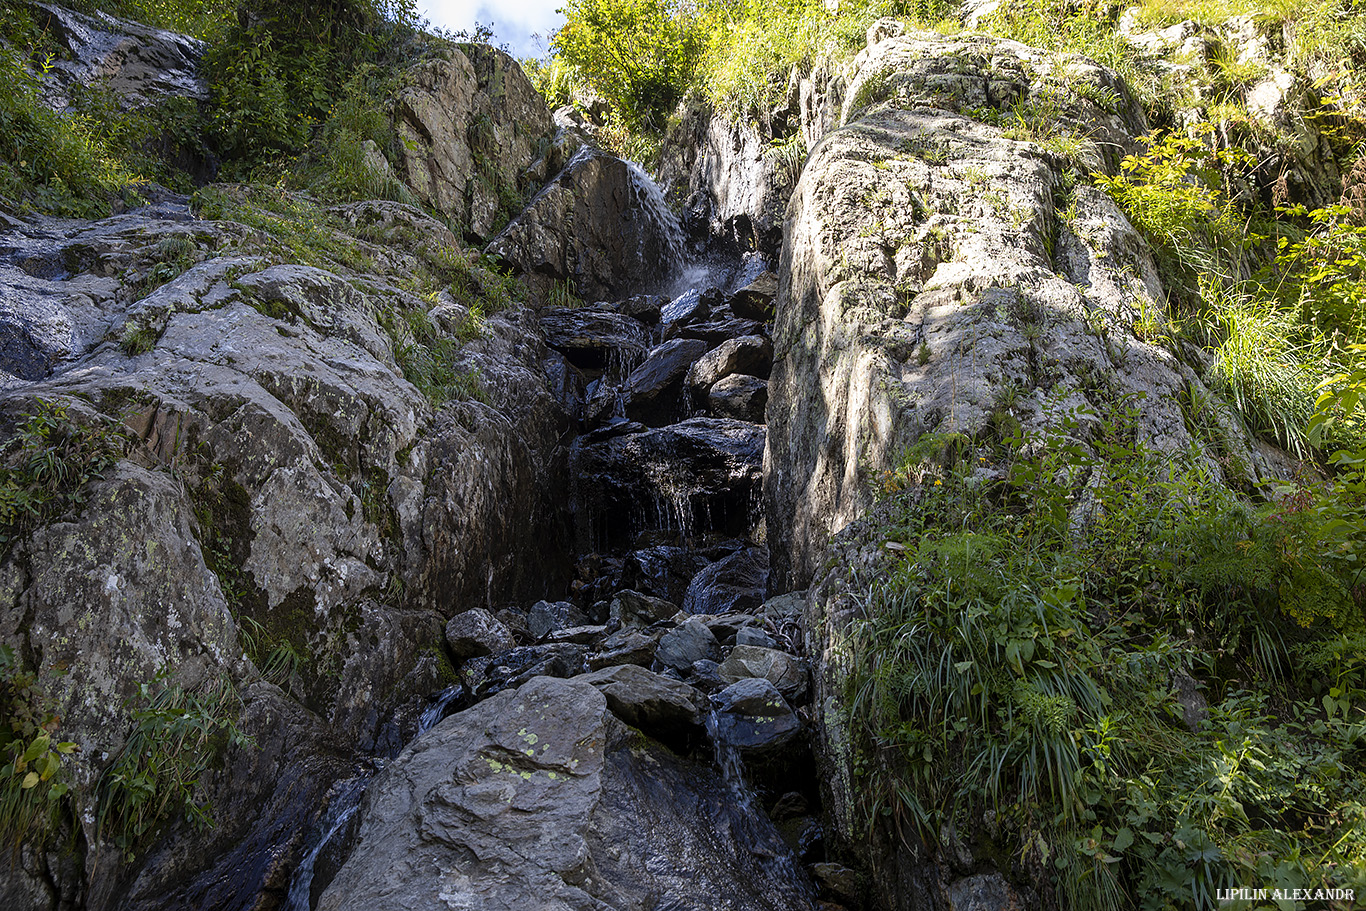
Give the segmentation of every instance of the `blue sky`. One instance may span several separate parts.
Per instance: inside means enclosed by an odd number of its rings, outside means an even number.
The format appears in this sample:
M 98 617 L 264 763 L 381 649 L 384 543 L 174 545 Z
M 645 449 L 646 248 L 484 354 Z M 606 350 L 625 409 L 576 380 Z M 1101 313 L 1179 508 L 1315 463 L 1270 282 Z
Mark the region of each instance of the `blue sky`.
M 476 23 L 493 24 L 495 34 L 494 44 L 507 44 L 517 58 L 545 56 L 548 38 L 564 19 L 556 12 L 567 0 L 418 0 L 419 10 L 433 25 L 452 30 L 473 29 Z M 538 33 L 539 39 L 531 36 Z

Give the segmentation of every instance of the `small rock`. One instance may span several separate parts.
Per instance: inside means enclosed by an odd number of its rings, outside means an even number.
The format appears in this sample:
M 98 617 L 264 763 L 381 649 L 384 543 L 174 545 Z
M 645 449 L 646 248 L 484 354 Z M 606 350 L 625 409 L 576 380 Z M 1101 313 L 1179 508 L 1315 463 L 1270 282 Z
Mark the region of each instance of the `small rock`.
M 540 639 L 555 630 L 586 624 L 588 618 L 570 602 L 549 602 L 544 600 L 535 603 L 527 614 L 527 629 L 535 639 Z
M 773 302 L 776 296 L 778 285 L 778 276 L 772 272 L 763 272 L 747 286 L 739 290 L 729 302 L 731 310 L 739 317 L 756 320 L 767 320 L 773 318 Z
M 665 742 L 678 739 L 679 734 L 690 734 L 703 725 L 709 706 L 705 696 L 693 687 L 634 665 L 625 665 L 596 671 L 579 678 L 601 690 L 607 698 L 609 709 L 626 723 L 638 728 Z
M 555 630 L 546 635 L 547 641 L 553 643 L 569 643 L 590 646 L 606 635 L 607 625 L 584 625 Z
M 773 684 L 762 678 L 750 678 L 730 685 L 714 698 L 717 708 L 717 722 L 716 735 L 723 743 L 739 750 L 743 753 L 773 754 L 796 739 L 801 730 L 801 723 L 783 696 Z
M 757 423 L 764 423 L 768 394 L 768 384 L 766 380 L 751 376 L 736 374 L 721 379 L 713 385 L 707 395 L 707 408 L 712 415 Z
M 761 629 L 751 626 L 742 628 L 736 632 L 736 646 L 754 646 L 769 649 L 777 649 L 777 644 L 774 639 Z
M 741 681 L 747 678 L 762 678 L 770 682 L 789 698 L 799 700 L 805 695 L 808 687 L 808 675 L 805 661 L 775 649 L 750 645 L 737 645 L 719 668 L 722 678 L 731 681 Z
M 710 693 L 723 689 L 727 684 L 720 676 L 718 670 L 720 664 L 710 659 L 700 659 L 693 664 L 689 677 L 693 685 L 702 691 Z
M 810 869 L 823 892 L 842 901 L 852 903 L 857 901 L 859 893 L 857 872 L 831 861 L 813 864 Z
M 626 627 L 645 627 L 673 617 L 679 612 L 678 607 L 671 602 L 632 590 L 625 590 L 616 594 L 611 603 L 609 617 Z
M 689 614 L 722 614 L 739 611 L 748 612 L 759 608 L 762 603 L 768 575 L 767 552 L 761 548 L 746 548 L 709 566 L 692 579 L 684 599 L 683 610 Z
M 681 671 L 689 670 L 696 661 L 708 658 L 714 659 L 719 653 L 719 645 L 715 637 L 705 624 L 695 618 L 691 618 L 680 626 L 666 633 L 661 637 L 656 654 L 656 660 L 663 665 Z
M 607 667 L 631 664 L 647 667 L 653 663 L 658 639 L 637 630 L 625 629 L 611 635 L 600 644 L 598 652 L 588 657 L 587 662 L 589 668 L 595 670 Z
M 515 648 L 516 642 L 510 629 L 484 609 L 475 608 L 457 615 L 447 622 L 444 633 L 447 644 L 455 658 L 460 659 L 482 656 Z

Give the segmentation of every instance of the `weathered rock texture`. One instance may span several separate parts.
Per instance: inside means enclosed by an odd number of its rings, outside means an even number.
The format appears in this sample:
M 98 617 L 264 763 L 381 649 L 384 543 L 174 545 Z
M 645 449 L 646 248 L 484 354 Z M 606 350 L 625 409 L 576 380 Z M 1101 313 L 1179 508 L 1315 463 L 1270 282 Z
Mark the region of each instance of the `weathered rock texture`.
M 256 253 L 251 231 L 238 224 L 195 220 L 180 202 L 92 223 L 32 219 L 0 236 L 0 321 L 25 357 L 7 359 L 0 396 L 6 434 L 41 402 L 62 404 L 78 424 L 120 428 L 124 458 L 89 485 L 81 507 L 13 543 L 0 558 L 0 639 L 29 660 L 53 698 L 64 736 L 81 744 L 70 774 L 83 796 L 127 734 L 140 687 L 164 668 L 186 688 L 221 679 L 246 690 L 243 724 L 266 752 L 236 751 L 209 787 L 219 825 L 213 833 L 184 832 L 140 874 L 109 859 L 86 864 L 92 879 L 59 885 L 85 894 L 90 908 L 160 908 L 218 890 L 212 907 L 225 907 L 286 884 L 305 830 L 330 782 L 352 766 L 346 755 L 397 749 L 396 709 L 417 710 L 422 696 L 438 689 L 444 618 L 499 597 L 539 597 L 567 575 L 567 555 L 554 543 L 569 536 L 557 442 L 566 419 L 547 386 L 539 322 L 529 311 L 507 311 L 486 320 L 484 336 L 459 349 L 453 368 L 480 371 L 488 401 L 462 401 L 437 409 L 405 380 L 379 316 L 383 306 L 429 307 L 395 284 L 418 265 L 402 245 L 375 249 L 375 273 L 358 273 L 338 263 L 274 265 Z M 284 687 L 251 685 L 261 674 L 244 654 L 248 632 L 258 661 L 282 644 L 301 658 Z M 154 276 L 170 248 L 195 264 L 159 287 Z M 299 736 L 297 745 L 281 743 L 269 726 L 284 713 Z M 80 804 L 85 843 L 99 849 L 89 805 Z M 440 224 L 409 208 L 405 218 L 435 238 Z M 527 528 L 564 529 L 560 536 L 532 537 Z
M 659 908 L 793 911 L 813 907 L 794 869 L 764 859 L 783 852 L 777 831 L 731 806 L 732 794 L 714 771 L 683 760 L 626 727 L 608 711 L 608 698 L 590 683 L 542 677 L 446 720 L 411 746 L 377 779 L 366 799 L 358 846 L 318 904 L 320 911 L 384 911 L 434 906 L 493 909 L 546 909 Z
M 168 98 L 208 99 L 209 91 L 199 66 L 203 43 L 187 36 L 150 27 L 101 12 L 84 15 L 57 5 L 20 1 L 35 14 L 35 20 L 67 53 L 53 60 L 44 80 L 49 100 L 56 108 L 66 107 L 71 86 L 99 83 L 127 106 L 141 106 Z
M 1177 399 L 1192 387 L 1204 392 L 1198 374 L 1167 351 L 1136 336 L 1134 324 L 1164 296 L 1148 247 L 1106 195 L 1078 185 L 1068 212 L 1063 160 L 1035 143 L 1011 139 L 964 111 L 1000 110 L 1050 97 L 1050 130 L 1074 129 L 1106 149 L 1126 149 L 1145 125 L 1117 76 L 1081 58 L 1050 58 L 1016 43 L 979 38 L 906 37 L 885 39 L 858 57 L 843 108 L 843 126 L 826 136 L 812 154 L 791 203 L 782 263 L 769 397 L 766 504 L 776 589 L 800 588 L 810 580 L 828 539 L 869 507 L 872 473 L 893 467 L 909 446 L 926 433 L 988 434 L 1005 419 L 1034 430 L 1055 410 L 1087 405 L 1100 414 L 1121 394 L 1142 393 L 1142 435 L 1165 452 L 1195 443 Z M 1232 444 L 1247 467 L 1257 464 L 1241 431 L 1231 431 Z M 1097 167 L 1110 155 L 1095 149 Z M 1119 99 L 1104 108 L 1094 98 Z
M 398 95 L 395 117 L 399 138 L 397 172 L 420 200 L 452 218 L 472 239 L 487 240 L 521 209 L 522 200 L 538 190 L 548 175 L 543 157 L 557 132 L 548 109 L 518 64 L 508 54 L 488 46 L 465 44 L 411 69 L 411 84 Z
M 601 151 L 584 147 L 509 226 L 489 244 L 487 251 L 523 273 L 532 291 L 547 297 L 557 283 L 567 283 L 577 296 L 590 300 L 615 300 L 668 287 L 678 275 L 681 264 L 681 235 L 676 221 L 638 167 Z

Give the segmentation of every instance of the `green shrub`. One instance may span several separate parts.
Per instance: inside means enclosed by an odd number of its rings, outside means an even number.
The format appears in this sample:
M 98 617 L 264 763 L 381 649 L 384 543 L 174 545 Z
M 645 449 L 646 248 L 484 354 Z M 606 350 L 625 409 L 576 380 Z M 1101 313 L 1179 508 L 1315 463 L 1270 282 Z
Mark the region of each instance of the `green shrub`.
M 15 435 L 0 445 L 0 551 L 7 550 L 19 536 L 84 502 L 86 485 L 112 466 L 123 452 L 124 440 L 119 430 L 93 418 L 91 423 L 75 418 L 65 403 L 38 400 L 32 412 L 21 417 Z
M 0 80 L 7 88 L 0 95 L 0 203 L 17 209 L 30 208 L 54 214 L 83 217 L 109 214 L 112 200 L 135 192 L 142 180 L 117 157 L 90 119 L 79 115 L 62 115 L 47 107 L 42 100 L 37 79 L 17 50 L 0 45 Z
M 675 0 L 571 0 L 563 11 L 567 21 L 550 42 L 553 53 L 573 67 L 582 79 L 613 106 L 631 128 L 658 127 L 692 82 L 703 47 L 703 38 L 692 10 Z

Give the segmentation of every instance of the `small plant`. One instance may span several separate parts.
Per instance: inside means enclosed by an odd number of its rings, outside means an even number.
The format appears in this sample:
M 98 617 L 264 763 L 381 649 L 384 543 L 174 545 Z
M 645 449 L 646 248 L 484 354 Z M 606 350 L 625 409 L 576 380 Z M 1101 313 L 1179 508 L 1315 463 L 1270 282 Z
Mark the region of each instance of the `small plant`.
M 0 549 L 7 549 L 20 534 L 82 503 L 86 486 L 114 464 L 123 451 L 124 441 L 120 432 L 97 418 L 77 420 L 65 403 L 37 400 L 31 412 L 21 418 L 14 436 L 0 445 Z
M 130 705 L 134 726 L 125 742 L 101 776 L 96 788 L 98 801 L 96 820 L 98 837 L 116 846 L 129 861 L 145 848 L 172 817 L 182 814 L 196 829 L 213 826 L 211 808 L 202 795 L 201 780 L 230 746 L 245 747 L 253 743 L 235 724 L 242 700 L 226 678 L 215 680 L 192 692 L 168 681 L 169 674 L 163 670 L 152 683 L 142 683 Z
M 119 337 L 119 347 L 130 356 L 137 356 L 149 352 L 155 347 L 159 334 L 151 327 L 140 325 L 133 321 L 128 321 L 124 326 Z
M 52 827 L 62 801 L 70 787 L 62 779 L 63 758 L 78 751 L 77 744 L 54 739 L 60 722 L 49 706 L 47 697 L 39 687 L 34 674 L 23 671 L 13 649 L 7 645 L 0 645 L 0 715 L 5 719 L 0 731 L 0 819 L 0 840 L 15 848 L 23 839 L 40 844 Z

